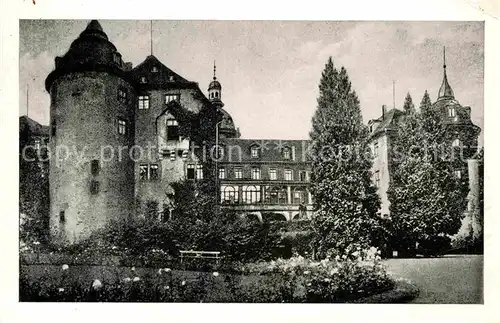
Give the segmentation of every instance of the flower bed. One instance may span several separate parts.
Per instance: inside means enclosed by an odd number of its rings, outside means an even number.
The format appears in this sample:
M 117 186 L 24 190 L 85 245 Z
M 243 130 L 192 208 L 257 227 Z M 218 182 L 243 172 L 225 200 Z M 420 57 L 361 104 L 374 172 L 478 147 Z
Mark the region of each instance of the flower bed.
M 243 274 L 224 272 L 192 272 L 177 270 L 144 268 L 112 267 L 116 272 L 104 275 L 104 268 L 98 268 L 93 271 L 85 271 L 81 267 L 68 265 L 39 269 L 45 272 L 37 276 L 32 272 L 34 265 L 21 265 L 20 301 L 101 301 L 124 302 L 136 301 L 147 302 L 312 302 L 351 302 L 394 288 L 394 282 L 383 268 L 376 248 L 365 252 L 357 250 L 349 256 L 338 257 L 319 261 L 314 261 L 298 256 L 287 260 L 279 259 L 275 261 L 254 263 L 243 266 Z

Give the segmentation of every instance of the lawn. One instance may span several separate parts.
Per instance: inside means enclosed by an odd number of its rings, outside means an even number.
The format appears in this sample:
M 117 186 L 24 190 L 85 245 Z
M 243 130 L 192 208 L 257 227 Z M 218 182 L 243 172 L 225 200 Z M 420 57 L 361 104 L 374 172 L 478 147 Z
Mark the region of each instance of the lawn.
M 392 272 L 395 276 L 405 278 L 411 280 L 420 290 L 420 295 L 411 302 L 414 303 L 465 304 L 483 304 L 483 255 L 451 255 L 438 258 L 393 259 L 390 259 L 384 262 L 389 272 Z

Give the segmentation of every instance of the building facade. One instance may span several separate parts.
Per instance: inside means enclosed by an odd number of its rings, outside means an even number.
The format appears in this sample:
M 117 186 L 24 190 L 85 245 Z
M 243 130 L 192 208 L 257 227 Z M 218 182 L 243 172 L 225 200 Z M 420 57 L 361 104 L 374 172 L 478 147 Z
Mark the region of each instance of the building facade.
M 151 54 L 137 67 L 125 62 L 98 22 L 93 20 L 72 44 L 66 54 L 55 59 L 55 68 L 46 78 L 46 90 L 51 96 L 49 141 L 50 161 L 50 228 L 52 240 L 57 243 L 72 243 L 82 240 L 111 220 L 145 214 L 152 209 L 156 210 L 159 218 L 175 207 L 169 197 L 173 192 L 172 183 L 186 180 L 201 181 L 213 170 L 205 169 L 200 151 L 209 141 L 224 147 L 239 145 L 241 151 L 246 151 L 234 163 L 224 155 L 216 164 L 221 186 L 220 196 L 222 205 L 233 207 L 242 213 L 267 211 L 280 213 L 288 220 L 309 214 L 311 210 L 311 198 L 307 188 L 310 170 L 298 154 L 303 148 L 303 142 L 289 142 L 279 157 L 261 151 L 256 159 L 248 149 L 253 141 L 239 139 L 239 132 L 222 101 L 222 87 L 215 75 L 208 88 L 207 96 L 200 90 L 198 83 L 187 80 L 167 67 Z M 202 128 L 214 138 L 202 138 Z M 256 167 L 249 164 L 262 166 L 258 178 Z
M 205 95 L 197 83 L 186 79 L 173 71 L 151 54 L 136 67 L 125 62 L 98 22 L 93 20 L 72 44 L 66 54 L 55 59 L 55 69 L 48 75 L 45 85 L 51 99 L 49 135 L 50 230 L 53 243 L 73 243 L 89 237 L 91 233 L 115 219 L 149 215 L 152 209 L 161 218 L 176 208 L 171 200 L 172 184 L 183 180 L 201 181 L 208 176 L 214 176 L 219 187 L 218 198 L 222 207 L 234 209 L 242 214 L 253 214 L 261 221 L 268 219 L 294 220 L 309 219 L 313 216 L 313 198 L 309 190 L 311 170 L 306 158 L 309 142 L 305 140 L 293 140 L 241 139 L 239 131 L 230 115 L 224 108 L 221 83 L 216 79 L 214 63 L 214 76 Z M 375 153 L 373 168 L 374 179 L 382 199 L 382 214 L 389 214 L 389 204 L 386 193 L 390 180 L 390 159 L 388 153 L 395 123 L 404 113 L 396 109 L 388 111 L 384 109 L 381 117 L 368 123 L 372 130 L 371 143 Z M 477 135 L 465 138 L 461 129 L 476 128 L 470 120 L 470 108 L 461 106 L 455 99 L 445 74 L 439 97 L 433 108 L 442 110 L 445 121 L 449 123 L 452 142 L 477 143 Z M 214 168 L 206 169 L 205 158 L 211 155 L 215 147 Z
M 463 158 L 460 158 L 461 161 L 455 164 L 455 174 L 458 178 L 467 174 L 469 179 L 469 184 L 473 186 L 472 191 L 476 190 L 475 178 L 479 175 L 477 173 L 469 174 L 474 168 L 469 168 L 469 164 L 475 164 L 472 160 L 478 151 L 478 137 L 480 133 L 480 128 L 472 123 L 471 116 L 471 108 L 467 106 L 462 106 L 456 99 L 453 91 L 448 81 L 446 69 L 446 63 L 444 58 L 443 73 L 443 80 L 437 96 L 437 100 L 432 105 L 432 109 L 438 113 L 440 121 L 446 125 L 446 137 L 448 146 L 461 150 Z M 373 180 L 378 188 L 378 192 L 381 199 L 381 214 L 386 216 L 390 215 L 389 207 L 390 205 L 387 194 L 391 179 L 391 170 L 392 166 L 390 154 L 397 124 L 406 114 L 402 111 L 394 108 L 388 111 L 385 105 L 383 106 L 381 116 L 376 119 L 370 120 L 368 124 L 370 131 L 370 143 L 374 158 L 372 168 Z M 469 195 L 469 199 L 475 196 L 477 195 Z M 477 201 L 473 202 L 468 202 L 477 205 Z
M 221 205 L 249 214 L 254 214 L 261 222 L 269 219 L 278 220 L 297 220 L 310 219 L 313 211 L 312 198 L 309 188 L 311 168 L 306 158 L 309 142 L 305 140 L 259 140 L 232 138 L 227 138 L 220 141 L 220 146 L 223 153 L 217 167 Z

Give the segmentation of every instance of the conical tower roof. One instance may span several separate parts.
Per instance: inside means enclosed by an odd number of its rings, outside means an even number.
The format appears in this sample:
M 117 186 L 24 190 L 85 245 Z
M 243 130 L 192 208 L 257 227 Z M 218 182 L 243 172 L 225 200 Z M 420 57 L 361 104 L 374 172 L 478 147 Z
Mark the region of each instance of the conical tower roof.
M 97 37 L 108 41 L 108 37 L 103 30 L 102 26 L 100 24 L 97 20 L 91 20 L 91 21 L 87 26 L 85 30 L 80 34 L 80 38 L 89 36 L 92 37 Z
M 445 48 L 443 52 L 444 63 L 443 68 L 444 70 L 443 81 L 438 93 L 438 100 L 449 99 L 454 99 L 454 93 L 448 81 L 447 76 L 446 69 L 445 52 Z
M 55 79 L 62 75 L 76 72 L 89 71 L 99 71 L 111 73 L 125 78 L 124 65 L 121 56 L 114 45 L 109 40 L 100 23 L 96 20 L 92 20 L 80 34 L 78 38 L 73 41 L 67 53 L 61 57 L 56 57 L 55 64 L 55 70 L 46 78 L 46 88 L 48 92 Z

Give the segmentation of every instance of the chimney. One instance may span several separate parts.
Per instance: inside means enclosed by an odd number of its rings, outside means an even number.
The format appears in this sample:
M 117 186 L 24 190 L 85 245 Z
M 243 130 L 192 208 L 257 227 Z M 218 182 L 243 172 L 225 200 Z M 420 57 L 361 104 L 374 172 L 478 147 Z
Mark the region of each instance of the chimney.
M 387 110 L 386 105 L 382 105 L 382 120 L 385 120 L 385 116 L 387 112 Z
M 127 71 L 131 71 L 133 67 L 133 64 L 130 62 L 126 62 L 124 65 L 124 70 Z

